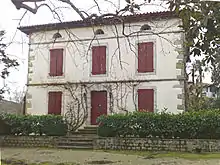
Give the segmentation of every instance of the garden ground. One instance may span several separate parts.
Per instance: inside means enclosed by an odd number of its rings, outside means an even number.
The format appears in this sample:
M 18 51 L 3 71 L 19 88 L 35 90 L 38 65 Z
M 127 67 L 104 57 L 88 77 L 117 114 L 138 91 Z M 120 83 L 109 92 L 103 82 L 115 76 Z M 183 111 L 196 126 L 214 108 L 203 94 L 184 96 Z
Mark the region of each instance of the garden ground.
M 58 164 L 62 163 L 62 165 L 66 164 L 79 165 L 84 165 L 88 164 L 93 165 L 101 164 L 108 165 L 152 165 L 220 165 L 220 154 L 200 154 L 178 153 L 152 153 L 146 152 L 112 151 L 103 151 L 81 150 L 72 150 L 50 149 L 41 149 L 37 148 L 33 149 L 33 148 L 29 149 L 23 148 L 2 148 L 1 152 L 3 164 L 10 164 L 14 165 L 19 163 L 21 165 L 18 161 L 22 162 L 26 162 L 29 164 L 35 164 L 37 163 L 47 165 L 51 164 L 52 165 Z

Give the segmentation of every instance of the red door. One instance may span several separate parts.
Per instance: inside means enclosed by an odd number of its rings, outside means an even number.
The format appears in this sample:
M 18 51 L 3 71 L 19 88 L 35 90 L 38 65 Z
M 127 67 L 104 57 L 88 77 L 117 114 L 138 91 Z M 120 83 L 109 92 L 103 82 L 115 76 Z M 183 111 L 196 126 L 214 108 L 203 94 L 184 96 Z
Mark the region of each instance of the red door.
M 96 125 L 98 124 L 97 121 L 96 121 L 99 116 L 105 114 L 107 115 L 107 92 L 105 91 L 92 91 L 91 94 L 91 123 L 92 125 Z

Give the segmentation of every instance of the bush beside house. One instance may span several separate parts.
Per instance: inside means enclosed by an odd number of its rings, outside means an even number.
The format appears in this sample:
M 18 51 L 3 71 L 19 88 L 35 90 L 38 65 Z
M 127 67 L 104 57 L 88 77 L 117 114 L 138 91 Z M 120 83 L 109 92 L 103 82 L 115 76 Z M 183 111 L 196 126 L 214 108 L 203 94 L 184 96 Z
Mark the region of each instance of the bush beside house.
M 177 114 L 173 114 L 163 113 L 159 114 L 155 113 L 137 112 L 125 114 L 116 114 L 108 116 L 103 116 L 99 117 L 98 122 L 100 122 L 100 127 L 99 125 L 98 132 L 99 136 L 108 137 L 142 137 L 140 138 L 147 137 L 157 137 L 169 139 L 171 138 L 194 139 L 220 139 L 220 110 L 206 110 L 208 111 L 188 112 Z
M 28 135 L 32 134 L 37 135 L 58 136 L 66 135 L 67 131 L 67 126 L 64 122 L 62 116 L 50 115 L 43 115 L 39 116 L 35 115 L 23 115 L 5 114 L 1 114 L 0 117 L 0 122 L 1 120 L 0 127 L 2 128 L 6 128 L 5 126 L 7 126 L 6 130 L 10 130 L 8 131 L 2 131 L 1 134 L 21 135 Z

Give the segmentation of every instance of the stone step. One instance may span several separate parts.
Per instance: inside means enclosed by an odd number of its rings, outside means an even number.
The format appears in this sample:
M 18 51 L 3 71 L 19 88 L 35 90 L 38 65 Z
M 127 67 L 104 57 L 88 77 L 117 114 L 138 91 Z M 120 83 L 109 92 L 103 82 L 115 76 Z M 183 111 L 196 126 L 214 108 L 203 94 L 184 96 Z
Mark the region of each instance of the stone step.
M 91 146 L 74 146 L 70 145 L 72 146 L 66 145 L 62 146 L 58 146 L 58 148 L 63 149 L 93 149 L 93 148 L 92 144 Z
M 94 144 L 91 142 L 58 142 L 58 146 L 91 146 Z
M 59 139 L 58 142 L 80 142 L 78 143 L 85 142 L 93 142 L 93 139 Z
M 84 134 L 82 133 L 89 134 L 97 134 L 97 130 L 93 130 L 85 129 L 79 129 L 78 131 L 81 135 L 81 133 Z
M 72 135 L 63 137 L 59 137 L 58 140 L 62 139 L 60 140 L 69 139 L 76 139 L 77 140 L 79 139 L 82 140 L 80 139 L 85 140 L 90 140 L 98 137 L 98 135 L 91 134 L 87 134 L 85 135 L 81 134 L 80 136 Z
M 98 128 L 98 126 L 94 125 L 95 126 L 91 125 L 89 126 L 85 126 L 84 129 L 93 130 L 97 130 Z

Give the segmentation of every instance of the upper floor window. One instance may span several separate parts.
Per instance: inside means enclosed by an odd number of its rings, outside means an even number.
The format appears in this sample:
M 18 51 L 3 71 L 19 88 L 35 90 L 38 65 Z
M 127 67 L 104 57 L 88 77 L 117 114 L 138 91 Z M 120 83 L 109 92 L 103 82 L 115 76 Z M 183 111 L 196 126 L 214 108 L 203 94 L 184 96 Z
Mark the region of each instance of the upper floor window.
M 51 49 L 50 52 L 50 71 L 49 75 L 52 76 L 62 76 L 63 74 L 63 49 Z
M 53 39 L 62 38 L 62 35 L 58 32 L 53 35 Z
M 99 35 L 104 34 L 104 31 L 102 29 L 98 29 L 95 31 L 95 35 Z
M 61 115 L 62 103 L 62 92 L 49 92 L 48 95 L 48 114 Z
M 140 30 L 143 31 L 147 30 L 151 30 L 151 27 L 147 24 L 145 24 L 141 26 Z
M 92 75 L 106 74 L 106 46 L 93 46 L 92 49 Z
M 138 67 L 137 69 L 139 73 L 143 73 L 152 72 L 154 71 L 154 43 L 152 42 L 145 42 L 143 43 L 139 43 L 138 46 Z

